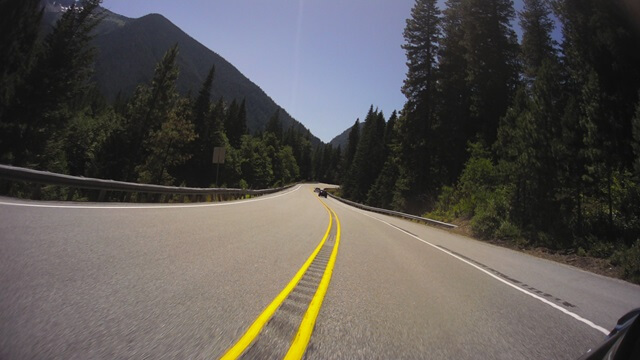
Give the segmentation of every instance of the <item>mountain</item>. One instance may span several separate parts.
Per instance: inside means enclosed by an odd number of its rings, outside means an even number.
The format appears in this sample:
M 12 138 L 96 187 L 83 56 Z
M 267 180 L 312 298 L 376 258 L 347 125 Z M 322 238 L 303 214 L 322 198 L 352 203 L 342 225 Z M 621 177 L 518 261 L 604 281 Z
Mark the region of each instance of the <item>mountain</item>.
M 333 138 L 329 143 L 334 148 L 341 146 L 341 149 L 346 149 L 348 142 L 349 134 L 353 125 L 350 126 L 350 127 L 345 130 L 340 134 Z M 360 122 L 360 128 L 361 130 L 365 122 Z
M 223 97 L 228 104 L 234 99 L 240 102 L 244 99 L 246 103 L 248 128 L 252 133 L 263 130 L 269 118 L 279 109 L 282 124 L 285 130 L 291 126 L 308 134 L 314 146 L 322 142 L 303 125 L 294 119 L 261 89 L 221 56 L 195 40 L 163 16 L 158 14 L 150 14 L 136 19 L 128 18 L 101 8 L 104 12 L 104 19 L 97 29 L 94 41 L 97 51 L 94 76 L 99 88 L 107 98 L 113 99 L 119 94 L 129 97 L 140 83 L 147 83 L 151 80 L 156 64 L 170 47 L 177 43 L 179 47 L 179 55 L 177 59 L 180 70 L 177 87 L 182 94 L 197 94 L 212 65 L 215 65 L 215 75 L 212 91 L 212 101 Z M 46 26 L 52 25 L 73 0 L 43 0 Z

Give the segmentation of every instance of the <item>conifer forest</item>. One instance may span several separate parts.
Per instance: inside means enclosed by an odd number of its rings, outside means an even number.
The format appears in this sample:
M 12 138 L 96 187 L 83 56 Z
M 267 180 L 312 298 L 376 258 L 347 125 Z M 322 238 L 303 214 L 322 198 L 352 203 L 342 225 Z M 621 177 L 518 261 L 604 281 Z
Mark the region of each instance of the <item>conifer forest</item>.
M 166 50 L 149 82 L 139 84 L 133 95 L 107 100 L 91 80 L 95 51 L 92 45 L 93 30 L 100 22 L 100 0 L 84 0 L 64 13 L 50 32 L 43 33 L 40 22 L 43 14 L 39 0 L 8 1 L 2 22 L 0 60 L 0 163 L 80 176 L 176 186 L 266 188 L 307 180 L 339 184 L 341 197 L 368 205 L 411 213 L 468 226 L 476 237 L 506 242 L 519 247 L 538 247 L 606 259 L 623 270 L 623 277 L 640 283 L 640 23 L 625 0 L 525 0 L 522 11 L 516 11 L 512 0 L 447 0 L 442 7 L 437 0 L 416 0 L 403 32 L 407 71 L 401 91 L 407 99 L 403 108 L 385 115 L 373 105 L 352 126 L 345 148 L 312 143 L 309 132 L 282 126 L 279 110 L 272 114 L 262 129 L 248 130 L 245 99 L 212 99 L 211 88 L 217 77 L 214 65 L 201 86 L 184 95 L 176 90 L 178 44 Z M 214 147 L 226 147 L 226 160 L 218 182 L 211 159 Z

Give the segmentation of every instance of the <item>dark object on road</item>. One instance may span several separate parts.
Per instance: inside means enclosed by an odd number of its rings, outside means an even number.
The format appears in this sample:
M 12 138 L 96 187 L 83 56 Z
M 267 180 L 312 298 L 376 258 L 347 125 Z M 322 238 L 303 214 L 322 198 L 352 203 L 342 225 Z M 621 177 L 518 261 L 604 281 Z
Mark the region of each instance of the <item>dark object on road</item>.
M 325 190 L 320 190 L 318 194 L 318 196 L 322 197 L 327 198 L 327 191 Z
M 640 308 L 631 311 L 619 319 L 617 324 L 600 346 L 595 349 L 591 349 L 578 360 L 585 360 L 607 359 L 616 360 L 635 360 L 640 359 Z
M 320 188 L 316 187 L 314 190 L 314 192 L 319 193 L 320 192 Z

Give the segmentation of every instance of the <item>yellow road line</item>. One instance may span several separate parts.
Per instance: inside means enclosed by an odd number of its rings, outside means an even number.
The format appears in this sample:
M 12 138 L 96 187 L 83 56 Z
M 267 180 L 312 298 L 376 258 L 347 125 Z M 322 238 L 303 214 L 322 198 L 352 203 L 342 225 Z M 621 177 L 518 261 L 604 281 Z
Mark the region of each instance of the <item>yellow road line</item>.
M 336 218 L 337 231 L 336 238 L 333 250 L 323 276 L 316 292 L 304 316 L 294 340 L 285 357 L 286 360 L 295 359 L 301 359 L 305 352 L 311 337 L 321 306 L 329 285 L 337 255 L 341 233 L 340 221 L 336 213 L 331 209 L 321 200 L 320 200 L 328 211 Z
M 284 289 L 280 293 L 265 309 L 252 324 L 244 334 L 221 358 L 225 360 L 230 359 L 237 359 L 255 339 L 265 325 L 282 303 L 296 286 L 307 270 L 326 241 L 330 233 L 332 226 L 332 217 L 331 212 L 325 204 L 326 209 L 329 214 L 329 224 L 322 240 L 304 264 Z

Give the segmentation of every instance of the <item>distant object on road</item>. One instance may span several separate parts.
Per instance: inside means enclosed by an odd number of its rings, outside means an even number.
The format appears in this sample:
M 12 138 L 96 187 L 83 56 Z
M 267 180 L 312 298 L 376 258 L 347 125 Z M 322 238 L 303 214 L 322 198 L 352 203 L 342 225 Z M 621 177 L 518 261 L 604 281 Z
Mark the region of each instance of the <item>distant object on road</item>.
M 318 196 L 322 197 L 327 198 L 327 191 L 325 190 L 319 190 L 318 195 Z
M 316 187 L 314 190 L 314 192 L 319 193 L 320 192 L 320 188 Z

